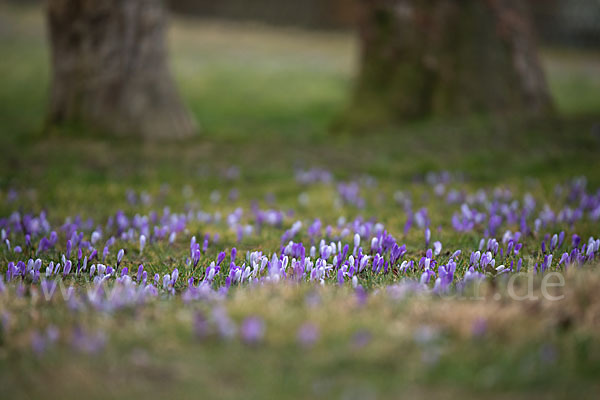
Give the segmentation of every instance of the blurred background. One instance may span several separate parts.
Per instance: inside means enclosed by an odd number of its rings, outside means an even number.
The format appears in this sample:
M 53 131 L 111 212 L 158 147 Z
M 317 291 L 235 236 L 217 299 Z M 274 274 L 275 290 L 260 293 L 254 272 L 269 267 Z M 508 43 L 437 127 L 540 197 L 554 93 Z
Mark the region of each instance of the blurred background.
M 273 177 L 277 166 L 289 170 L 298 165 L 318 165 L 349 174 L 365 170 L 377 176 L 408 176 L 438 168 L 467 170 L 483 179 L 494 179 L 499 165 L 506 166 L 505 175 L 544 174 L 560 159 L 562 175 L 569 175 L 590 169 L 600 142 L 600 2 L 596 0 L 530 0 L 535 32 L 539 39 L 539 55 L 557 118 L 544 118 L 534 124 L 495 119 L 491 125 L 486 118 L 420 118 L 390 127 L 375 127 L 367 132 L 381 135 L 338 136 L 331 131 L 352 101 L 360 69 L 361 48 L 357 25 L 367 3 L 348 0 L 262 0 L 246 1 L 170 0 L 167 37 L 168 63 L 178 92 L 200 128 L 192 143 L 159 145 L 149 143 L 114 146 L 100 135 L 80 129 L 55 134 L 44 129 L 47 124 L 52 71 L 44 3 L 32 0 L 0 1 L 0 115 L 3 186 L 18 179 L 44 181 L 72 176 L 71 165 L 83 165 L 79 174 L 103 181 L 140 177 L 144 167 L 168 179 L 173 176 L 159 171 L 196 171 L 198 160 L 217 166 L 235 163 L 251 174 Z M 412 163 L 401 161 L 397 149 L 413 153 Z M 271 165 L 261 165 L 267 153 Z M 483 150 L 476 153 L 469 151 L 474 145 Z M 121 157 L 117 166 L 112 157 Z
M 217 2 L 206 0 L 169 0 L 169 5 L 174 12 L 183 15 L 193 15 L 201 17 L 220 18 L 230 20 L 253 21 L 282 26 L 294 26 L 312 29 L 347 30 L 355 28 L 360 12 L 360 0 L 310 0 L 300 1 L 255 0 L 250 2 L 241 0 L 225 0 Z M 528 0 L 532 5 L 533 16 L 541 38 L 544 44 L 580 47 L 597 47 L 600 40 L 600 3 L 595 0 Z

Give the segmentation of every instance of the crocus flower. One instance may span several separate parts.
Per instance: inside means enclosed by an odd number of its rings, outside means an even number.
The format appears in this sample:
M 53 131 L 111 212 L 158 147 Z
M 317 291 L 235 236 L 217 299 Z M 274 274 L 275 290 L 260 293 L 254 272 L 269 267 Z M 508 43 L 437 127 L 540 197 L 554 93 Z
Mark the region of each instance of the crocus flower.
M 139 242 L 140 254 L 142 254 L 145 246 L 146 244 L 146 236 L 142 234 L 141 236 L 140 234 Z
M 360 244 L 361 238 L 359 234 L 357 233 L 356 233 L 353 240 L 354 242 L 354 248 L 358 248 Z
M 263 340 L 265 332 L 265 323 L 261 318 L 256 316 L 252 316 L 245 319 L 242 323 L 240 330 L 240 334 L 243 341 L 247 344 L 253 345 L 258 343 Z
M 93 246 L 98 240 L 100 240 L 101 236 L 101 234 L 97 231 L 93 231 L 91 235 L 91 242 Z
M 218 266 L 222 263 L 226 256 L 226 253 L 224 252 L 220 252 L 218 256 L 216 265 Z
M 136 279 L 139 283 L 140 282 L 143 271 L 144 273 L 144 268 L 142 264 L 140 264 L 138 268 L 137 275 L 136 274 Z
M 66 257 L 69 258 L 70 256 L 71 251 L 72 247 L 72 242 L 71 240 L 67 240 L 66 249 Z
M 225 339 L 231 339 L 235 336 L 236 332 L 236 327 L 234 323 L 230 318 L 226 311 L 223 307 L 217 307 L 213 309 L 212 316 L 218 332 L 221 337 Z
M 578 247 L 580 243 L 581 239 L 577 234 L 573 234 L 572 239 L 572 246 L 574 247 Z
M 120 249 L 118 252 L 117 257 L 117 266 L 118 268 L 123 258 L 124 254 L 124 249 Z
M 558 265 L 560 265 L 567 262 L 569 258 L 569 253 L 565 252 L 566 253 L 563 253 L 560 260 L 559 261 Z
M 442 243 L 439 241 L 437 241 L 433 243 L 434 249 L 434 255 L 436 256 L 440 254 L 442 249 Z
M 72 262 L 69 260 L 68 259 L 65 263 L 63 272 L 63 276 L 67 276 L 71 270 L 72 266 Z

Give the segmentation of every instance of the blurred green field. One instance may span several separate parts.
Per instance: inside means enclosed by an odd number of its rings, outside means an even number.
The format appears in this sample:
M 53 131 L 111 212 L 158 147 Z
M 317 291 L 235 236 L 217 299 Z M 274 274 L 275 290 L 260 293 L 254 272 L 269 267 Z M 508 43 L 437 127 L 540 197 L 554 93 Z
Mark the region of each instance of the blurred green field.
M 173 18 L 169 35 L 172 69 L 183 97 L 203 127 L 199 137 L 182 142 L 156 143 L 103 138 L 93 132 L 42 133 L 49 80 L 48 56 L 41 9 L 1 6 L 0 13 L 0 196 L 4 201 L 12 188 L 19 194 L 18 209 L 28 212 L 48 211 L 48 218 L 57 225 L 76 215 L 103 221 L 119 209 L 131 215 L 169 207 L 178 213 L 192 208 L 228 213 L 239 207 L 270 207 L 269 194 L 279 209 L 296 211 L 286 220 L 322 218 L 324 224 L 335 224 L 339 216 L 376 218 L 407 244 L 411 258 L 423 255 L 422 232 L 401 233 L 406 216 L 393 197 L 397 190 L 412 194 L 416 205 L 429 207 L 431 220 L 446 248 L 476 249 L 479 234 L 458 234 L 448 227 L 453 208 L 434 196 L 423 180 L 428 171 L 450 171 L 466 177 L 457 187 L 470 193 L 481 189 L 508 188 L 521 197 L 527 191 L 554 207 L 561 204 L 554 187 L 578 176 L 586 176 L 589 188 L 600 188 L 600 52 L 544 48 L 542 54 L 558 116 L 546 121 L 472 119 L 420 121 L 401 127 L 376 128 L 361 135 L 332 135 L 331 124 L 347 105 L 356 68 L 357 42 L 350 33 L 311 32 L 293 29 L 180 18 Z M 87 325 L 112 334 L 110 347 L 98 357 L 53 350 L 40 360 L 23 350 L 29 346 L 25 334 L 9 344 L 0 331 L 0 390 L 10 398 L 76 398 L 85 390 L 87 398 L 191 397 L 264 399 L 278 392 L 278 398 L 456 398 L 597 398 L 600 360 L 597 313 L 599 278 L 597 267 L 588 267 L 580 274 L 568 275 L 569 302 L 561 305 L 542 303 L 528 307 L 491 297 L 499 287 L 486 287 L 487 299 L 478 304 L 417 298 L 400 304 L 375 296 L 367 306 L 360 308 L 350 290 L 327 287 L 318 291 L 324 306 L 317 313 L 306 304 L 310 287 L 235 291 L 227 306 L 236 322 L 249 313 L 265 314 L 268 346 L 248 347 L 238 341 L 198 340 L 190 329 L 198 304 L 188 308 L 179 301 L 157 301 L 140 312 L 128 309 L 111 314 L 93 313 L 83 318 Z M 335 186 L 296 184 L 294 169 L 315 167 L 328 169 L 341 181 L 353 178 L 377 182 L 363 210 L 335 203 Z M 40 326 L 51 320 L 73 325 L 76 319 L 63 304 L 29 303 L 4 296 L 0 304 L 17 316 L 18 327 Z M 129 268 L 143 262 L 149 271 L 164 273 L 183 263 L 190 237 L 181 237 L 173 247 L 153 246 L 140 256 L 125 242 Z M 194 224 L 186 234 L 222 233 L 220 246 L 226 249 L 279 251 L 281 231 L 266 230 L 239 243 L 224 224 L 212 228 Z M 308 317 L 324 326 L 321 343 L 309 350 L 296 346 L 296 328 Z M 414 331 L 433 325 L 440 333 L 430 342 L 415 347 Z M 474 339 L 470 328 L 483 315 L 489 322 L 489 337 Z M 151 203 L 129 205 L 126 195 L 129 189 L 150 194 Z M 588 222 L 577 226 L 580 236 L 598 235 L 598 226 Z M 367 329 L 371 334 L 369 347 L 354 346 L 355 335 Z M 0 273 L 16 255 L 0 250 Z M 526 246 L 538 260 L 538 237 L 527 239 Z M 15 211 L 15 203 L 0 202 L 2 218 Z M 375 289 L 393 281 L 394 276 L 368 282 Z M 547 345 L 557 353 L 551 362 L 545 362 Z M 233 188 L 240 194 L 238 199 L 226 199 Z M 562 330 L 566 314 L 573 328 Z M 210 200 L 217 190 L 222 201 Z
M 74 175 L 78 182 L 114 181 L 117 176 L 121 182 L 132 184 L 151 176 L 159 180 L 182 182 L 201 165 L 216 168 L 234 164 L 250 175 L 274 177 L 297 166 L 318 165 L 344 175 L 367 173 L 386 179 L 405 179 L 430 170 L 460 170 L 479 180 L 492 181 L 549 175 L 561 178 L 586 173 L 593 183 L 598 183 L 596 155 L 600 145 L 598 130 L 600 110 L 600 53 L 565 50 L 544 50 L 543 56 L 558 113 L 558 119 L 535 123 L 477 118 L 467 120 L 437 120 L 412 123 L 400 128 L 374 129 L 359 137 L 335 137 L 330 134 L 331 123 L 345 107 L 351 91 L 357 53 L 356 42 L 350 33 L 324 33 L 242 24 L 174 18 L 170 32 L 172 68 L 184 98 L 203 128 L 197 139 L 183 143 L 159 144 L 101 140 L 92 134 L 78 131 L 67 137 L 48 137 L 42 134 L 49 75 L 42 11 L 36 8 L 8 8 L 4 4 L 0 10 L 2 25 L 0 33 L 0 117 L 1 141 L 4 152 L 0 165 L 2 187 L 30 182 L 48 182 L 50 187 Z

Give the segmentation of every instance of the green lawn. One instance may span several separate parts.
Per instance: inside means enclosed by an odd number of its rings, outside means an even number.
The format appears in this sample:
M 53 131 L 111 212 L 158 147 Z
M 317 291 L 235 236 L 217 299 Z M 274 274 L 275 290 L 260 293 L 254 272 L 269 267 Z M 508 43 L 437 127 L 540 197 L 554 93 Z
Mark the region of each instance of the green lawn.
M 395 198 L 399 190 L 412 199 L 414 211 L 426 206 L 431 220 L 432 240 L 442 241 L 444 263 L 456 248 L 464 251 L 458 269 L 465 271 L 469 256 L 484 235 L 481 227 L 465 234 L 453 231 L 450 220 L 461 204 L 449 204 L 425 179 L 428 172 L 450 171 L 454 177 L 445 187 L 473 195 L 482 189 L 492 198 L 494 189 L 509 189 L 520 203 L 528 192 L 536 199 L 538 212 L 545 203 L 555 210 L 574 205 L 566 198 L 575 177 L 586 176 L 588 195 L 596 195 L 600 180 L 600 53 L 545 48 L 542 54 L 558 116 L 548 121 L 493 120 L 481 117 L 464 120 L 430 120 L 353 135 L 331 135 L 331 122 L 344 110 L 351 91 L 357 48 L 350 33 L 330 33 L 175 18 L 170 33 L 172 68 L 184 98 L 203 128 L 199 137 L 184 142 L 156 143 L 101 138 L 90 132 L 41 135 L 49 80 L 48 58 L 40 9 L 0 7 L 0 220 L 16 212 L 38 214 L 44 210 L 53 228 L 77 217 L 94 220 L 85 237 L 121 209 L 129 216 L 161 214 L 166 206 L 174 213 L 220 212 L 220 222 L 191 221 L 173 243 L 149 243 L 141 255 L 136 241 L 116 240 L 106 263 L 114 263 L 118 248 L 127 250 L 123 263 L 133 275 L 141 262 L 150 275 L 179 271 L 177 294 L 184 292 L 189 277 L 199 278 L 220 252 L 236 247 L 240 258 L 248 251 L 279 252 L 283 233 L 298 219 L 305 224 L 295 240 L 311 245 L 306 229 L 316 217 L 335 227 L 339 217 L 378 221 L 408 249 L 406 258 L 417 262 L 426 252 L 422 229 L 403 230 L 408 216 Z M 28 291 L 21 297 L 16 283 L 0 295 L 0 389 L 6 398 L 76 398 L 84 392 L 91 398 L 275 398 L 371 399 L 408 397 L 425 398 L 598 398 L 600 370 L 600 276 L 594 263 L 566 272 L 565 301 L 510 301 L 504 279 L 490 279 L 481 288 L 482 301 L 416 295 L 397 299 L 384 288 L 401 280 L 399 275 L 366 273 L 360 279 L 371 295 L 362 305 L 348 281 L 339 289 L 334 275 L 325 283 L 233 288 L 221 303 L 238 327 L 247 316 L 258 315 L 265 323 L 265 338 L 256 345 L 193 333 L 196 317 L 211 314 L 211 301 L 186 302 L 164 294 L 142 306 L 99 311 L 88 305 L 80 309 L 61 300 L 43 301 L 39 285 L 27 284 Z M 539 248 L 545 233 L 579 234 L 583 240 L 600 234 L 598 223 L 587 217 L 573 224 L 559 222 L 523 239 L 526 269 L 544 260 Z M 238 241 L 236 230 L 229 227 L 226 218 L 239 207 L 243 210 L 242 224 L 252 224 L 252 204 L 284 212 L 282 227 L 266 227 Z M 207 234 L 221 236 L 202 256 L 197 269 L 185 265 L 191 237 Z M 332 172 L 336 183 L 299 184 L 294 172 L 316 167 Z M 336 182 L 358 181 L 365 208 L 341 202 Z M 0 274 L 5 275 L 8 263 L 37 257 L 31 247 L 18 254 L 3 245 L 0 251 Z M 57 343 L 36 352 L 34 336 L 54 326 L 61 332 Z M 297 344 L 298 329 L 307 322 L 318 327 L 318 341 L 307 347 Z M 60 230 L 58 247 L 40 256 L 44 266 L 65 252 L 66 235 Z M 149 201 L 132 203 L 127 200 L 128 191 L 148 195 Z M 496 235 L 499 241 L 506 229 L 519 230 L 518 224 L 505 224 Z M 76 287 L 83 288 L 84 279 L 66 278 Z M 24 242 L 24 235 L 13 235 L 13 247 Z M 562 254 L 556 250 L 554 265 Z

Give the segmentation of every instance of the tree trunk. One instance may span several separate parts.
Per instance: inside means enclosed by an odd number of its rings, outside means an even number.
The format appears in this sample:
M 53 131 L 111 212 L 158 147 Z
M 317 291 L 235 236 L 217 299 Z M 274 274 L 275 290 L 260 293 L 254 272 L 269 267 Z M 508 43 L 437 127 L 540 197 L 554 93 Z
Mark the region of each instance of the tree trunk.
M 532 26 L 528 18 L 525 1 L 519 0 L 363 0 L 364 7 L 360 27 L 362 50 L 361 69 L 355 92 L 353 114 L 363 114 L 367 119 L 392 121 L 419 118 L 434 115 L 461 115 L 473 113 L 503 114 L 524 112 L 542 116 L 552 109 L 544 75 L 537 55 Z
M 47 14 L 53 66 L 50 106 L 48 122 L 52 125 L 79 124 L 122 136 L 135 136 L 147 138 L 181 138 L 194 134 L 197 128 L 194 120 L 180 99 L 169 71 L 166 59 L 165 29 L 166 13 L 162 0 L 47 0 Z

